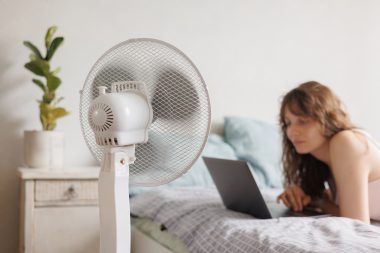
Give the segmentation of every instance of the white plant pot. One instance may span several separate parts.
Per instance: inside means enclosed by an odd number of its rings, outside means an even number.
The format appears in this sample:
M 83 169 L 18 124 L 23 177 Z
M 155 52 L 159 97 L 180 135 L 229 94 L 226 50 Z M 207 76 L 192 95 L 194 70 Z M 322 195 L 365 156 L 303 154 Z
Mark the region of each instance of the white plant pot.
M 60 132 L 52 131 L 38 131 L 35 130 L 31 131 L 24 131 L 24 161 L 27 166 L 31 168 L 42 168 L 54 170 L 58 170 L 63 169 L 64 145 L 64 134 Z

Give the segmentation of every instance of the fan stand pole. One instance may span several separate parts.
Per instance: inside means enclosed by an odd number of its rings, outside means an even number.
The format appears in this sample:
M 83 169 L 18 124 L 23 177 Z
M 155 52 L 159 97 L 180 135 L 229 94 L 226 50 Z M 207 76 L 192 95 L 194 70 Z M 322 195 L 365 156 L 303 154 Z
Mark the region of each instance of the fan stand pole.
M 99 178 L 99 189 L 100 229 L 100 253 L 123 253 L 130 252 L 130 243 L 131 239 L 130 226 L 129 184 L 129 166 L 130 156 L 127 155 L 132 153 L 134 158 L 134 145 L 121 148 L 107 148 L 105 151 Z

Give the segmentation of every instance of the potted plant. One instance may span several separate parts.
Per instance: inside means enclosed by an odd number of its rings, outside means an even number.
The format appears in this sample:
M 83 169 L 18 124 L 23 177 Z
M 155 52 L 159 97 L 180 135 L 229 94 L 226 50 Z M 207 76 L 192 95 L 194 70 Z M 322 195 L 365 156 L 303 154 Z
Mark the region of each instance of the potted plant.
M 63 133 L 54 131 L 57 119 L 64 117 L 70 113 L 65 109 L 57 105 L 64 97 L 56 97 L 56 91 L 62 82 L 57 75 L 60 71 L 59 67 L 53 70 L 50 68 L 50 62 L 59 46 L 63 43 L 64 37 L 53 37 L 57 29 L 56 25 L 47 29 L 44 41 L 46 51 L 44 55 L 41 52 L 34 44 L 29 41 L 24 41 L 23 44 L 31 50 L 30 61 L 23 66 L 37 76 L 31 81 L 42 90 L 43 94 L 41 99 L 37 101 L 39 105 L 39 116 L 42 126 L 42 131 L 24 131 L 25 162 L 27 166 L 32 167 L 58 169 L 63 168 L 63 156 L 64 138 Z

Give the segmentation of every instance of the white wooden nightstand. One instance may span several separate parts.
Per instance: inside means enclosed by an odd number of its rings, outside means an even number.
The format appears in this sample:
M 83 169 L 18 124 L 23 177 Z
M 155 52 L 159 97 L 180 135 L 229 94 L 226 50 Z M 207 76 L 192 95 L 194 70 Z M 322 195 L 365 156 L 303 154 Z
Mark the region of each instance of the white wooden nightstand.
M 84 167 L 79 168 L 72 168 L 61 171 L 56 171 L 37 169 L 19 168 L 20 186 L 20 225 L 19 248 L 19 253 L 94 253 L 99 252 L 99 220 L 98 197 L 98 183 L 99 167 Z

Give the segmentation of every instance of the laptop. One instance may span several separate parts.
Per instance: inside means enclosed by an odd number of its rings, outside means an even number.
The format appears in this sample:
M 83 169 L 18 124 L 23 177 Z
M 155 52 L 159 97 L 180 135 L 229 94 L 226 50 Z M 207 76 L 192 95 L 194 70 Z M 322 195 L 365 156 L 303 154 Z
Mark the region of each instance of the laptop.
M 246 161 L 221 159 L 208 157 L 202 157 L 209 171 L 223 202 L 227 209 L 252 215 L 257 218 L 268 219 L 282 217 L 304 217 L 308 216 L 321 217 L 329 216 L 307 208 L 302 212 L 295 212 L 285 206 L 283 203 L 271 202 L 266 203 L 258 187 Z

